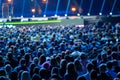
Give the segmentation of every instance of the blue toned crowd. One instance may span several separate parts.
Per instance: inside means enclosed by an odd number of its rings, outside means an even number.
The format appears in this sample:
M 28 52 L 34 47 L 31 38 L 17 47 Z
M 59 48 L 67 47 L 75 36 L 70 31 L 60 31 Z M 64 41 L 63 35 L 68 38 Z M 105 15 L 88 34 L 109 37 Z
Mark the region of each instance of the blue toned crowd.
M 12 27 L 8 28 L 9 27 L 1 27 L 0 30 L 0 80 L 120 80 L 120 24 L 113 25 L 110 23 L 102 23 L 100 24 L 92 24 L 86 25 L 83 27 L 71 26 L 67 25 L 65 26 L 35 25 L 28 25 Z

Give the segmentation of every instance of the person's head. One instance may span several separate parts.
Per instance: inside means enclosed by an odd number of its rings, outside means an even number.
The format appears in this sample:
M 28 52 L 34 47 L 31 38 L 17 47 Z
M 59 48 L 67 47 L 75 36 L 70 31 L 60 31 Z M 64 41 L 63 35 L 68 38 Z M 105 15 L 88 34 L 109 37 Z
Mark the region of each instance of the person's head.
M 9 59 L 9 60 L 13 58 L 13 54 L 10 52 L 8 52 L 7 55 L 7 59 Z
M 10 78 L 12 80 L 17 80 L 18 75 L 17 77 L 18 74 L 17 71 L 12 71 Z
M 34 73 L 39 74 L 39 68 L 38 67 L 34 67 L 33 72 Z
M 67 63 L 66 59 L 62 59 L 60 63 L 60 67 L 63 68 L 65 68 L 66 70 Z
M 30 80 L 30 73 L 27 71 L 23 71 L 21 75 L 21 80 Z
M 119 78 L 120 80 L 120 72 L 117 73 L 117 78 Z
M 19 80 L 21 80 L 21 75 L 23 71 L 24 70 L 20 70 L 18 73 L 18 77 L 17 75 L 18 79 Z
M 30 53 L 29 55 L 28 53 L 24 55 L 24 60 L 25 58 L 26 62 L 29 62 L 30 58 Z
M 57 67 L 53 67 L 51 71 L 51 75 L 54 74 L 60 75 L 59 74 L 59 69 Z
M 108 69 L 112 69 L 112 62 L 110 61 L 107 62 L 107 67 Z
M 75 69 L 78 71 L 82 71 L 83 70 L 83 66 L 82 65 L 78 59 L 75 59 L 74 61 Z
M 10 80 L 4 76 L 0 76 L 0 80 Z
M 91 63 L 89 63 L 88 62 L 87 67 L 88 72 L 90 72 L 94 67 L 95 66 Z
M 91 80 L 97 80 L 97 71 L 93 70 L 90 72 L 90 76 Z
M 52 74 L 51 76 L 51 80 L 61 80 L 60 76 L 59 76 L 56 74 Z
M 30 66 L 30 75 L 32 78 L 33 73 L 33 69 L 37 66 L 33 63 L 31 63 Z
M 40 76 L 38 74 L 34 74 L 32 77 L 32 80 L 41 80 Z
M 87 58 L 86 54 L 84 53 L 83 52 L 80 56 L 81 61 L 82 60 L 86 60 Z
M 49 69 L 50 69 L 51 64 L 49 63 L 51 62 L 47 61 L 42 64 L 42 68 Z
M 55 58 L 51 58 L 50 62 L 51 64 L 51 66 L 56 66 L 57 68 L 58 65 L 57 60 Z
M 39 76 L 40 74 L 41 78 L 46 79 L 47 75 L 47 70 L 45 68 L 41 68 L 39 71 Z
M 68 74 L 72 74 L 76 73 L 75 67 L 73 63 L 71 62 L 70 61 L 67 65 L 66 71 Z
M 5 70 L 9 76 L 11 74 L 12 68 L 10 64 L 6 64 L 8 65 L 5 65 Z
M 84 77 L 86 76 L 79 76 L 78 75 L 77 80 L 88 80 Z
M 43 64 L 46 60 L 46 59 L 45 55 L 41 55 L 39 58 L 40 65 L 41 64 Z
M 22 66 L 26 66 L 26 62 L 25 59 L 22 58 L 20 61 L 20 65 Z
M 38 65 L 38 57 L 34 57 L 33 60 L 34 64 Z
M 106 69 L 106 64 L 102 63 L 99 67 L 99 72 L 101 73 L 105 73 Z
M 6 71 L 2 69 L 0 69 L 0 76 L 5 76 L 6 78 Z

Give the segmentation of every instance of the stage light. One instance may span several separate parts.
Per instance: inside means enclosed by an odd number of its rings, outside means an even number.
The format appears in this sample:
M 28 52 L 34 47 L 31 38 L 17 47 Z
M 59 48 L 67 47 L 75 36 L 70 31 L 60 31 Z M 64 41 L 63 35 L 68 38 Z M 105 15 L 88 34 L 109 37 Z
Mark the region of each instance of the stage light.
M 36 9 L 35 11 L 35 8 L 32 8 L 31 11 L 33 13 L 35 13 Z
M 44 17 L 46 17 L 45 13 L 43 16 Z
M 35 18 L 35 15 L 32 15 L 33 18 Z
M 23 15 L 21 15 L 21 18 L 23 18 Z
M 89 16 L 90 16 L 90 13 L 86 14 Z
M 42 0 L 42 3 L 46 4 L 47 2 L 47 0 Z
M 77 8 L 76 10 L 76 7 L 72 7 L 71 10 L 72 12 L 76 12 Z
M 101 11 L 99 14 L 100 15 L 102 15 Z
M 8 0 L 8 4 L 11 4 L 12 2 L 12 0 Z
M 79 12 L 77 15 L 78 16 L 80 16 Z
M 110 12 L 110 15 L 112 15 L 112 12 Z
M 69 15 L 65 14 L 65 18 L 66 17 Z
M 53 15 L 56 17 L 57 17 L 57 14 Z

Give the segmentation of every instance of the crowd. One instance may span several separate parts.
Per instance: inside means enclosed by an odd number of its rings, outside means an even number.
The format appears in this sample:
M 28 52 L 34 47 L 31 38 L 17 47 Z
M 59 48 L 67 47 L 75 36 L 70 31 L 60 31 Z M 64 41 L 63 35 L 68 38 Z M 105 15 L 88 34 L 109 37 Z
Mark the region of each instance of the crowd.
M 69 25 L 65 26 L 35 25 L 28 25 L 12 27 L 11 28 L 5 27 L 1 27 L 0 30 L 0 80 L 120 80 L 120 32 L 120 24 L 113 25 L 110 23 L 105 23 L 101 24 L 93 24 L 85 25 L 84 27 L 70 26 Z

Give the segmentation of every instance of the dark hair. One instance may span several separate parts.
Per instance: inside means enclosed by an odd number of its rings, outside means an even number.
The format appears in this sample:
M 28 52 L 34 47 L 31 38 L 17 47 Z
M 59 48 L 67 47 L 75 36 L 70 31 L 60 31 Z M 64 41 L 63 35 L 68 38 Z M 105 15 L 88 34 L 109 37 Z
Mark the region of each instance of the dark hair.
M 97 80 L 97 71 L 93 70 L 90 72 L 90 76 L 91 80 Z
M 57 74 L 58 76 L 59 72 L 59 69 L 57 67 L 53 67 L 51 71 L 51 76 L 53 74 Z
M 65 70 L 69 73 L 67 74 L 76 74 L 76 72 L 74 64 L 71 62 L 70 61 L 67 65 L 67 69 Z
M 95 66 L 91 63 L 89 63 L 88 62 L 87 67 L 88 72 L 90 72 L 94 67 Z
M 47 70 L 45 68 L 41 68 L 39 71 L 39 75 L 42 76 L 40 77 L 46 79 L 47 77 Z
M 79 76 L 78 75 L 77 80 L 88 80 L 84 77 L 86 76 Z
M 46 60 L 46 59 L 45 55 L 41 55 L 39 58 L 40 65 L 42 65 Z
M 83 66 L 82 65 L 78 59 L 75 59 L 74 61 L 75 69 L 78 71 L 82 71 L 83 70 Z
M 32 80 L 41 80 L 40 76 L 38 74 L 34 74 L 32 77 Z

